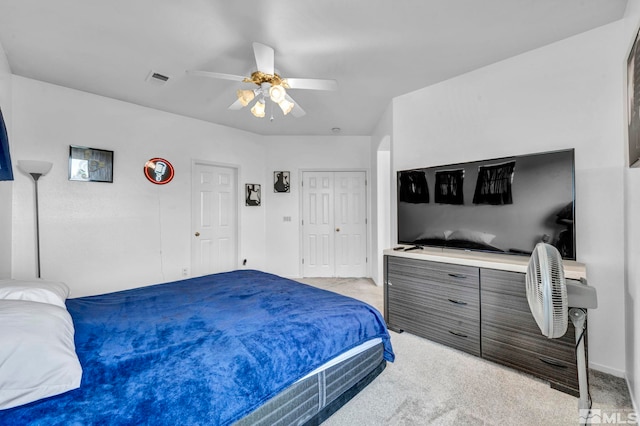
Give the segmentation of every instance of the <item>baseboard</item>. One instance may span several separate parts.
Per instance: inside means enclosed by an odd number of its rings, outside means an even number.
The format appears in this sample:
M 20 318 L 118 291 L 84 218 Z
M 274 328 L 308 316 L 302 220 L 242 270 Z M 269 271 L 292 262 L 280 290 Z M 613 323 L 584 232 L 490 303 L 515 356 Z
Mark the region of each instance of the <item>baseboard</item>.
M 636 398 L 634 394 L 634 391 L 629 380 L 627 375 L 625 379 L 630 396 L 634 411 L 640 415 L 640 411 L 636 402 Z
M 615 376 L 621 378 L 626 379 L 626 372 L 622 370 L 615 369 L 610 367 L 595 363 L 591 362 L 589 362 L 589 368 L 595 370 Z

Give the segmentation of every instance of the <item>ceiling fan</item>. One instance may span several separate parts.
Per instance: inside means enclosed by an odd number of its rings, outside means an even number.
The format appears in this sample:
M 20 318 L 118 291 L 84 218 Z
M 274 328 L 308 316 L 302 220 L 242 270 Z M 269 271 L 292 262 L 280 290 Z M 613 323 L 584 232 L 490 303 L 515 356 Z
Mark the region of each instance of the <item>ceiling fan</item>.
M 336 80 L 297 78 L 283 78 L 275 72 L 275 53 L 273 48 L 260 43 L 254 42 L 253 47 L 257 68 L 250 76 L 244 76 L 206 71 L 192 70 L 186 72 L 192 75 L 257 84 L 258 88 L 248 89 L 240 89 L 236 92 L 238 99 L 229 106 L 229 110 L 238 110 L 254 102 L 250 112 L 255 116 L 262 119 L 265 115 L 266 100 L 270 100 L 279 106 L 285 115 L 291 112 L 294 117 L 302 117 L 307 113 L 291 98 L 286 89 L 336 90 L 337 84 Z

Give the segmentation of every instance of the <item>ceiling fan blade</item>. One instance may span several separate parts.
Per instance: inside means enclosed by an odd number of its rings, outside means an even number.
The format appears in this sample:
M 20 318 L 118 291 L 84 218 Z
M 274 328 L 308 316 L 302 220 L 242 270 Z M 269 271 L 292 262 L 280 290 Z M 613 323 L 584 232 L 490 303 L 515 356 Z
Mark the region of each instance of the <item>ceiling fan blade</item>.
M 223 79 L 235 81 L 242 81 L 246 78 L 243 76 L 235 75 L 222 73 L 205 71 L 193 70 L 187 70 L 187 74 L 192 75 L 212 78 Z
M 285 97 L 288 101 L 294 103 L 294 106 L 290 113 L 292 115 L 296 118 L 302 117 L 302 116 L 306 115 L 306 113 L 293 98 L 287 94 Z
M 243 108 L 243 106 L 239 98 L 235 102 L 228 107 L 229 110 L 239 110 Z
M 275 54 L 274 49 L 266 45 L 260 43 L 254 42 L 253 44 L 254 54 L 256 60 L 257 70 L 262 72 L 266 74 L 274 74 L 275 72 L 274 58 Z
M 285 78 L 286 81 L 290 89 L 301 89 L 322 90 L 326 90 L 333 91 L 337 90 L 338 86 L 336 80 L 318 79 L 294 78 Z

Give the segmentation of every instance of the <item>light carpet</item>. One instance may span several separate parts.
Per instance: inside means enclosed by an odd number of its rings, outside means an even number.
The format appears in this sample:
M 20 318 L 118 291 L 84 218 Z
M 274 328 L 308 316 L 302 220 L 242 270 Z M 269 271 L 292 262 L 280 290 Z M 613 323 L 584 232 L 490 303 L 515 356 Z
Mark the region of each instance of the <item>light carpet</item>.
M 508 368 L 407 333 L 390 332 L 396 358 L 378 378 L 324 423 L 329 426 L 360 425 L 523 425 L 559 426 L 579 424 L 578 399 L 553 389 L 545 382 Z M 631 418 L 632 403 L 624 380 L 607 374 L 590 371 L 590 387 L 594 408 L 609 419 L 625 421 Z M 365 301 L 383 312 L 382 288 L 377 286 L 370 279 L 346 279 L 306 278 L 299 281 Z

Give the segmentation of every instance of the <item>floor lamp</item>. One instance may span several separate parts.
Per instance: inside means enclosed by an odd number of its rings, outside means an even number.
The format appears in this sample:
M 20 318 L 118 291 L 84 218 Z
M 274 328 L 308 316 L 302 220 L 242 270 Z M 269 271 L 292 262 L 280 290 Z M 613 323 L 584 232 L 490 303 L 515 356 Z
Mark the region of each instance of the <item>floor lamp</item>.
M 40 177 L 46 175 L 51 169 L 53 164 L 51 162 L 30 160 L 19 160 L 17 163 L 18 168 L 23 172 L 29 174 L 33 178 L 35 189 L 35 208 L 36 230 L 36 237 L 37 273 L 37 278 L 41 278 L 40 267 L 40 256 L 39 221 L 38 192 L 38 181 Z

